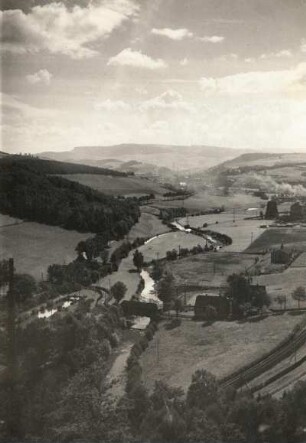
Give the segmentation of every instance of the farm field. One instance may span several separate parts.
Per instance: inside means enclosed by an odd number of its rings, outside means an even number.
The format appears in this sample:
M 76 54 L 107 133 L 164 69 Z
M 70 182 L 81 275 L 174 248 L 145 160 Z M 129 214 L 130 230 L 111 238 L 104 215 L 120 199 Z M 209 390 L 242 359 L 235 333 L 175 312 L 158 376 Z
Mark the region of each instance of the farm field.
M 229 374 L 250 361 L 259 357 L 270 350 L 289 334 L 295 325 L 302 319 L 298 316 L 292 316 L 285 314 L 280 316 L 269 317 L 258 322 L 249 323 L 227 322 L 215 322 L 212 326 L 203 327 L 202 323 L 188 320 L 182 321 L 181 326 L 171 330 L 165 330 L 165 322 L 161 323 L 158 330 L 148 348 L 141 357 L 140 362 L 142 366 L 144 383 L 152 390 L 155 381 L 162 381 L 176 387 L 181 387 L 186 390 L 191 381 L 192 374 L 198 369 L 204 369 L 212 373 L 219 378 Z
M 1 247 L 0 254 L 0 260 L 14 257 L 16 272 L 30 274 L 37 279 L 41 279 L 42 273 L 46 276 L 48 266 L 54 263 L 60 264 L 67 263 L 76 258 L 75 248 L 78 242 L 87 238 L 93 234 L 87 233 L 79 233 L 75 231 L 65 230 L 61 228 L 32 222 L 24 222 L 24 223 L 8 226 L 0 227 L 0 243 Z
M 306 267 L 302 268 L 300 267 L 292 268 L 290 267 L 281 273 L 267 274 L 262 275 L 253 277 L 253 284 L 266 285 L 267 292 L 270 297 L 272 302 L 271 307 L 274 308 L 280 309 L 280 305 L 274 300 L 278 295 L 286 296 L 286 308 L 297 308 L 298 304 L 296 300 L 293 299 L 291 295 L 296 287 L 301 286 L 306 287 Z M 300 301 L 300 308 L 306 308 L 306 301 Z
M 235 214 L 232 212 L 225 212 L 218 214 L 212 214 L 199 216 L 189 217 L 189 223 L 191 227 L 198 228 L 202 228 L 204 223 L 207 223 L 207 228 L 220 233 L 225 234 L 232 238 L 232 244 L 223 248 L 228 252 L 241 252 L 247 249 L 255 239 L 259 237 L 263 233 L 265 228 L 260 228 L 261 225 L 265 225 L 265 221 L 258 219 L 251 219 L 245 220 L 245 217 L 249 216 L 254 212 L 260 212 L 258 211 L 236 211 Z M 187 222 L 186 218 L 182 218 L 178 221 L 183 225 Z
M 64 176 L 64 178 L 77 182 L 109 195 L 122 195 L 139 196 L 152 193 L 160 195 L 168 191 L 158 184 L 146 179 L 137 177 L 124 177 L 100 175 L 88 174 L 69 174 Z
M 129 240 L 132 241 L 138 237 L 142 237 L 147 238 L 160 234 L 167 232 L 170 230 L 166 225 L 164 225 L 158 217 L 152 213 L 142 212 L 140 217 L 138 221 L 131 229 L 128 235 Z
M 306 228 L 295 226 L 296 227 L 270 228 L 264 232 L 263 232 L 261 236 L 257 238 L 247 250 L 247 252 L 252 253 L 257 253 L 267 249 L 274 248 L 279 248 L 282 242 L 284 243 L 285 247 L 291 248 L 289 247 L 295 248 L 302 251 L 306 251 Z
M 260 207 L 260 205 L 266 204 L 260 199 L 251 195 L 245 194 L 238 194 L 226 196 L 211 195 L 207 192 L 203 191 L 199 191 L 194 195 L 183 201 L 181 200 L 166 201 L 162 201 L 154 202 L 154 206 L 159 208 L 176 207 L 184 207 L 191 212 L 194 212 L 223 206 L 227 209 L 233 209 L 231 208 L 241 209 L 245 209 L 249 207 Z
M 167 268 L 174 274 L 177 286 L 184 285 L 193 285 L 218 287 L 225 284 L 227 278 L 230 274 L 243 272 L 254 265 L 256 256 L 255 255 L 231 253 L 231 254 L 219 251 L 218 253 L 213 252 L 195 255 L 167 263 Z

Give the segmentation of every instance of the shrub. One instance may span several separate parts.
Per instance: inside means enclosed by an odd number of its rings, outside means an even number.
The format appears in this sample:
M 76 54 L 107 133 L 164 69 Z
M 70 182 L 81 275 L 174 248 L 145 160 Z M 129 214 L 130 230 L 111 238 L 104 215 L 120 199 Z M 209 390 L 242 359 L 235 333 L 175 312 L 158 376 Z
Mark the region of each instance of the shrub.
M 120 340 L 117 333 L 113 332 L 110 336 L 109 339 L 111 347 L 113 347 L 113 348 L 118 346 L 120 341 Z
M 105 358 L 109 358 L 111 351 L 111 346 L 109 340 L 105 339 L 102 342 L 101 346 L 101 350 L 102 354 Z

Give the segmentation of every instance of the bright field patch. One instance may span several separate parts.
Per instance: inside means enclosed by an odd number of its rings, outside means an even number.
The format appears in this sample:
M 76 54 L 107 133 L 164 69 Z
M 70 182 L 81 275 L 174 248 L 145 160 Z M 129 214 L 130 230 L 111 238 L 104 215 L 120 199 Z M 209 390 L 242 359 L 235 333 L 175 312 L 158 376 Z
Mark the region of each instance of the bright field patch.
M 218 377 L 225 376 L 254 359 L 259 357 L 270 350 L 289 334 L 295 325 L 302 319 L 298 316 L 285 315 L 269 317 L 259 322 L 255 323 L 217 322 L 210 326 L 204 328 L 201 323 L 188 320 L 182 321 L 181 326 L 171 330 L 165 330 L 165 321 L 159 325 L 159 329 L 150 343 L 148 348 L 141 357 L 140 361 L 143 368 L 143 378 L 146 386 L 152 389 L 156 381 L 162 381 L 172 386 L 181 387 L 186 390 L 190 384 L 192 375 L 197 369 L 206 369 Z
M 254 240 L 262 234 L 265 228 L 259 228 L 266 224 L 264 220 L 254 219 L 244 219 L 252 215 L 252 211 L 233 211 L 231 212 L 225 212 L 218 214 L 212 214 L 199 216 L 189 217 L 189 223 L 191 227 L 198 228 L 202 228 L 205 223 L 207 223 L 208 227 L 203 229 L 209 229 L 227 235 L 232 238 L 232 244 L 225 247 L 225 251 L 230 252 L 241 252 L 247 249 Z M 187 222 L 186 217 L 179 220 L 183 225 Z
M 0 227 L 0 243 L 1 247 L 0 254 L 0 260 L 14 257 L 16 272 L 30 274 L 36 278 L 41 280 L 42 274 L 46 277 L 47 267 L 54 263 L 59 264 L 68 263 L 76 258 L 75 248 L 79 241 L 87 238 L 93 234 L 87 233 L 79 233 L 75 231 L 70 231 L 57 227 L 31 222 L 24 222 L 24 223 L 8 226 L 4 226 Z
M 179 247 L 191 249 L 193 247 L 199 245 L 205 246 L 206 242 L 204 238 L 191 234 L 186 233 L 181 231 L 176 231 L 160 235 L 153 239 L 149 242 L 137 249 L 144 255 L 145 261 L 150 261 L 158 258 L 160 259 L 166 257 L 166 252 L 174 249 L 179 250 Z
M 152 193 L 154 194 L 161 195 L 168 191 L 157 184 L 147 179 L 136 177 L 124 177 L 88 174 L 70 174 L 62 176 L 65 178 L 87 186 L 108 195 L 128 195 L 139 196 Z
M 131 229 L 128 235 L 129 240 L 132 241 L 138 237 L 148 238 L 162 233 L 169 232 L 170 229 L 165 225 L 164 225 L 158 217 L 152 213 L 142 212 L 140 217 L 138 221 Z

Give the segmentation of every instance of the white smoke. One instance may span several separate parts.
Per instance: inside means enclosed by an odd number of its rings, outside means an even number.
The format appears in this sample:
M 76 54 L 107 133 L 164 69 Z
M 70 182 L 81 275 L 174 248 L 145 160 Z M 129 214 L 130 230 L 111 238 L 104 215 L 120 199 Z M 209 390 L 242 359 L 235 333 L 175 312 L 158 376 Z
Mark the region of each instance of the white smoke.
M 242 174 L 235 183 L 236 186 L 255 189 L 258 189 L 267 193 L 273 193 L 280 194 L 286 196 L 306 197 L 306 188 L 300 184 L 296 185 L 291 185 L 288 183 L 283 182 L 281 183 L 276 182 L 271 176 L 267 176 L 261 175 L 257 173 Z

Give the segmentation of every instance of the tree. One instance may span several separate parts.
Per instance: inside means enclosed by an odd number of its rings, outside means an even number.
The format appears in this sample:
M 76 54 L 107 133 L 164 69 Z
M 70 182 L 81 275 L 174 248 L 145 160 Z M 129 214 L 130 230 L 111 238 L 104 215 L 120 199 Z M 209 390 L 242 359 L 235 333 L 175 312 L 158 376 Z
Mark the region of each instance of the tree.
M 151 275 L 152 277 L 155 281 L 159 281 L 162 277 L 163 273 L 163 269 L 161 263 L 157 261 L 154 261 L 152 267 Z
M 174 306 L 176 313 L 177 318 L 179 313 L 180 312 L 183 310 L 183 304 L 181 299 L 180 298 L 176 298 L 174 302 Z
M 163 304 L 170 304 L 173 299 L 175 298 L 176 294 L 174 280 L 173 274 L 168 273 L 159 281 L 157 289 L 158 293 L 158 297 L 165 303 Z
M 218 384 L 216 378 L 210 373 L 204 370 L 197 370 L 192 377 L 192 381 L 187 393 L 187 404 L 188 408 L 196 408 L 204 410 L 211 404 L 216 401 L 218 394 Z
M 110 291 L 112 296 L 116 301 L 118 303 L 122 300 L 127 290 L 127 288 L 125 284 L 120 281 L 118 281 L 112 286 Z
M 136 250 L 133 256 L 133 262 L 139 273 L 141 269 L 142 269 L 144 261 L 144 259 L 143 254 L 136 249 Z
M 23 302 L 28 298 L 32 296 L 35 292 L 37 288 L 35 279 L 30 275 L 26 274 L 16 274 L 14 280 L 14 287 L 16 296 L 18 301 Z
M 1 261 L 0 262 L 0 287 L 8 283 L 9 277 L 9 261 L 7 260 L 3 260 Z
M 306 292 L 304 287 L 300 286 L 294 290 L 292 294 L 292 298 L 298 301 L 298 309 L 300 309 L 300 301 L 305 301 L 306 299 Z

